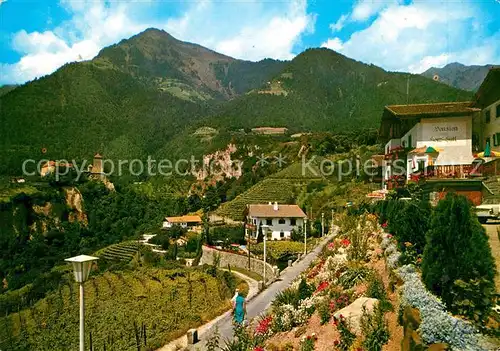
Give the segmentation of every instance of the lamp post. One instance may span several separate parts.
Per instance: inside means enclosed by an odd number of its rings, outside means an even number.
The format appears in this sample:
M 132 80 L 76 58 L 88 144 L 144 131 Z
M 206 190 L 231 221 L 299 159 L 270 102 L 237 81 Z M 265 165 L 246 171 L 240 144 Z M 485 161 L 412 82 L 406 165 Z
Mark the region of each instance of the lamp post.
M 305 218 L 304 221 L 304 258 L 307 253 L 307 218 Z
M 270 227 L 267 225 L 262 225 L 261 227 L 262 229 L 263 235 L 264 251 L 263 256 L 264 261 L 263 274 L 263 280 L 265 286 L 266 284 L 266 271 L 267 253 L 266 246 L 267 238 L 267 234 Z
M 85 351 L 84 322 L 85 309 L 84 306 L 84 282 L 88 279 L 92 263 L 99 258 L 85 255 L 81 255 L 70 258 L 64 260 L 71 263 L 74 271 L 74 277 L 76 282 L 79 283 L 80 289 L 80 333 L 79 338 L 80 342 L 80 346 L 79 351 Z

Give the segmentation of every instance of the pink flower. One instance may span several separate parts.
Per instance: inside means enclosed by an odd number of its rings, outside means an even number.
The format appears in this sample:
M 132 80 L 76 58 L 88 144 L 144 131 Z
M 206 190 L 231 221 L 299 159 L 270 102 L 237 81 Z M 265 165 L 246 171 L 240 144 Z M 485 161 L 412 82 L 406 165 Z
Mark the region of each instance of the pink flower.
M 386 221 L 385 224 L 384 222 L 381 226 L 384 228 L 386 228 L 388 225 Z
M 254 351 L 265 351 L 263 347 L 259 346 L 258 346 L 254 348 Z

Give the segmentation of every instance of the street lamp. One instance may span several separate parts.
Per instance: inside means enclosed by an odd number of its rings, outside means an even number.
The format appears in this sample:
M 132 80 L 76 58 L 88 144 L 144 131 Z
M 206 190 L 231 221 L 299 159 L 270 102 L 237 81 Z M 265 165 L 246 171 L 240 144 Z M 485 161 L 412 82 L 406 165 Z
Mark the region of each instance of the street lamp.
M 266 251 L 267 234 L 270 227 L 268 226 L 270 225 L 261 225 L 263 235 L 264 251 L 263 255 L 264 257 L 263 279 L 264 285 L 266 285 L 266 267 L 267 249 Z
M 304 221 L 304 259 L 307 252 L 307 218 L 305 218 Z
M 80 346 L 79 351 L 85 351 L 84 342 L 85 342 L 84 335 L 84 316 L 85 312 L 84 305 L 84 282 L 88 279 L 92 263 L 99 258 L 95 257 L 84 255 L 81 255 L 70 258 L 64 260 L 72 264 L 74 272 L 74 277 L 76 282 L 79 283 L 80 289 Z

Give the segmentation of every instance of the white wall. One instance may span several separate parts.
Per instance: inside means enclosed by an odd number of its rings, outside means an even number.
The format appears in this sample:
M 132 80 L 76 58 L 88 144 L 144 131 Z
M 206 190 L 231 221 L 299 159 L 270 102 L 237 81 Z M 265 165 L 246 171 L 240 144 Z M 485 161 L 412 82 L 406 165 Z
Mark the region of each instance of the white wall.
M 471 164 L 473 160 L 472 147 L 472 117 L 458 117 L 456 118 L 434 118 L 422 119 L 419 125 L 421 130 L 417 131 L 418 139 L 415 147 L 431 146 L 438 149 L 439 153 L 433 165 L 448 165 Z
M 279 224 L 279 218 L 264 218 L 252 217 L 251 222 L 257 226 L 257 231 L 261 221 L 263 225 L 267 225 L 267 219 L 271 219 L 272 223 L 269 225 L 272 232 L 270 240 L 280 240 L 286 238 L 290 238 L 292 229 L 296 230 L 303 227 L 304 222 L 303 218 L 296 218 L 296 224 L 291 226 L 291 218 L 282 218 L 286 221 L 284 224 Z M 285 233 L 284 234 L 284 238 L 281 237 L 281 232 Z

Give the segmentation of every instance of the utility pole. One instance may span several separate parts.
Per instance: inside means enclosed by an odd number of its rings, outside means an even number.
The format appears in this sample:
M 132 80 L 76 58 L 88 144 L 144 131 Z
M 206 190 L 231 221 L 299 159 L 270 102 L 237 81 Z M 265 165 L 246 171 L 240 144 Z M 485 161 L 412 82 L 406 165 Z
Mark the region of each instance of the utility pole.
M 333 235 L 334 231 L 334 209 L 332 209 L 331 212 L 331 232 Z
M 305 226 L 304 227 L 304 259 L 307 252 L 307 217 L 304 221 Z
M 324 213 L 320 214 L 322 215 L 322 219 L 321 222 L 322 228 L 321 237 L 325 236 L 324 235 Z
M 410 75 L 408 75 L 407 80 L 407 104 L 409 104 L 409 96 L 410 80 Z

